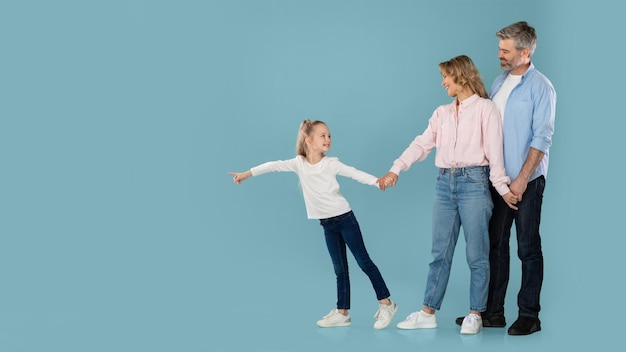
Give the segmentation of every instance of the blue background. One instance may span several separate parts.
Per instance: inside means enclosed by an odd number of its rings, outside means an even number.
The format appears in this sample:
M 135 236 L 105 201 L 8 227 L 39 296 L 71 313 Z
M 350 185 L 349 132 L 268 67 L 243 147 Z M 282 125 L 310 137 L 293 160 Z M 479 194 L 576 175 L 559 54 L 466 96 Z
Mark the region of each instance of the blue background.
M 616 1 L 525 0 L 425 1 L 288 0 L 180 1 L 117 0 L 101 1 L 1 1 L 0 10 L 0 351 L 230 351 L 461 350 L 521 350 L 590 349 L 620 343 L 623 328 L 624 272 L 623 188 L 619 185 L 623 160 L 623 92 L 622 19 Z M 467 312 L 469 275 L 464 260 L 464 242 L 460 240 L 448 291 L 438 318 L 438 330 L 400 331 L 393 326 L 421 304 L 430 253 L 430 217 L 435 169 L 432 156 L 401 176 L 397 187 L 383 192 L 347 179 L 340 182 L 359 220 L 370 253 L 385 277 L 399 309 L 392 326 L 382 332 L 371 329 L 377 304 L 369 282 L 352 261 L 352 328 L 319 330 L 314 323 L 335 305 L 334 276 L 318 223 L 307 218 L 295 175 L 282 173 L 253 178 L 236 187 L 227 171 L 243 171 L 265 161 L 294 157 L 297 127 L 304 117 L 328 122 L 334 142 L 330 155 L 374 175 L 382 175 L 415 135 L 421 132 L 435 107 L 451 101 L 441 86 L 437 64 L 461 53 L 473 58 L 488 87 L 499 72 L 496 30 L 522 19 L 536 27 L 540 39 L 533 63 L 551 79 L 558 93 L 557 116 L 542 222 L 546 268 L 542 304 L 543 331 L 527 337 L 509 337 L 503 329 L 487 329 L 477 336 L 460 336 L 454 318 Z M 515 299 L 519 283 L 519 263 L 513 252 L 511 281 L 506 307 L 509 324 L 517 317 Z

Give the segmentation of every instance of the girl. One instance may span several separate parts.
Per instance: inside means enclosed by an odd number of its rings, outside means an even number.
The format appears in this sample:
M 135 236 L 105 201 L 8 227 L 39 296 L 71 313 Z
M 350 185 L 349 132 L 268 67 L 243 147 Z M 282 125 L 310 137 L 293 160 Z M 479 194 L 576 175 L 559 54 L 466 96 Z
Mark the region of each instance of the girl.
M 331 146 L 331 135 L 325 122 L 304 120 L 301 124 L 297 140 L 297 156 L 291 160 L 267 162 L 242 173 L 230 172 L 235 183 L 239 184 L 251 176 L 255 176 L 270 172 L 293 172 L 298 175 L 304 198 L 308 219 L 318 219 L 324 230 L 327 247 L 335 270 L 337 286 L 338 306 L 316 323 L 321 327 L 351 326 L 350 312 L 350 285 L 346 252 L 346 244 L 354 256 L 359 266 L 370 279 L 379 301 L 379 308 L 375 315 L 374 329 L 384 329 L 390 322 L 397 309 L 396 304 L 391 300 L 389 291 L 377 267 L 371 260 L 365 247 L 359 225 L 346 199 L 341 195 L 336 177 L 337 175 L 349 177 L 359 182 L 378 187 L 376 177 L 342 163 L 335 157 L 328 157 L 324 154 L 329 151 Z
M 461 334 L 477 334 L 482 328 L 481 312 L 486 309 L 489 275 L 489 243 L 488 226 L 493 206 L 489 188 L 489 180 L 511 208 L 517 203 L 517 196 L 510 192 L 508 186 L 510 180 L 505 173 L 503 161 L 503 147 L 500 115 L 494 103 L 487 99 L 487 95 L 478 71 L 469 57 L 463 55 L 438 64 L 443 79 L 441 84 L 450 96 L 455 98 L 451 104 L 440 106 L 434 112 L 425 131 L 415 139 L 394 163 L 389 172 L 378 180 L 382 190 L 396 184 L 400 172 L 408 170 L 412 164 L 426 159 L 433 148 L 437 148 L 435 163 L 440 169 L 436 182 L 432 232 L 432 253 L 434 260 L 430 263 L 422 310 L 409 315 L 406 320 L 396 325 L 401 329 L 436 328 L 435 310 L 439 310 L 447 287 L 454 250 L 462 224 L 466 243 L 466 258 L 471 272 L 470 295 L 470 313 L 463 319 Z

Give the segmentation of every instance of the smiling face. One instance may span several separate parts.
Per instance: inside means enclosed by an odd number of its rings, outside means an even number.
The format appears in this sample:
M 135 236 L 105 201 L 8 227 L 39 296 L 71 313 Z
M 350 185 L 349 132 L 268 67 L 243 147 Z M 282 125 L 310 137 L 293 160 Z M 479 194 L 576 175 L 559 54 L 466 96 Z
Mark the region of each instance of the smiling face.
M 310 154 L 323 154 L 329 151 L 332 143 L 331 140 L 331 136 L 328 128 L 324 123 L 319 123 L 314 126 L 310 134 L 306 139 L 306 143 Z
M 518 50 L 513 39 L 501 39 L 499 43 L 499 50 L 498 57 L 500 61 L 501 68 L 506 71 L 510 71 L 511 74 L 520 75 L 524 73 L 529 65 L 530 59 L 530 50 L 526 49 Z
M 456 83 L 453 76 L 448 74 L 445 72 L 441 72 L 442 77 L 442 81 L 441 85 L 445 88 L 447 92 L 450 97 L 456 97 L 461 92 L 462 88 L 459 84 Z

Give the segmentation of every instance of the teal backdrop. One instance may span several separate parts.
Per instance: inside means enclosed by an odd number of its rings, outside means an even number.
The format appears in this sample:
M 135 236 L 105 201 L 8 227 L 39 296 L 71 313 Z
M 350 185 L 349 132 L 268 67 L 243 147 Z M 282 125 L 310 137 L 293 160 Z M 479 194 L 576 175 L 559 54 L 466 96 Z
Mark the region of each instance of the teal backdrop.
M 623 65 L 623 19 L 618 1 L 538 0 L 361 0 L 194 0 L 57 0 L 0 0 L 0 351 L 376 351 L 438 350 L 517 351 L 589 350 L 620 345 L 624 315 L 624 263 L 623 188 L 604 176 L 606 171 L 619 178 L 624 160 Z M 380 268 L 400 309 L 391 327 L 379 332 L 371 327 L 377 303 L 369 282 L 352 260 L 352 328 L 319 330 L 314 322 L 335 306 L 334 276 L 318 222 L 307 219 L 295 174 L 267 174 L 235 186 L 227 172 L 246 170 L 265 161 L 293 158 L 298 125 L 305 118 L 325 120 L 333 136 L 332 156 L 374 175 L 383 175 L 411 140 L 424 129 L 434 108 L 450 101 L 441 84 L 438 63 L 464 53 L 475 61 L 487 86 L 500 72 L 495 31 L 521 19 L 536 27 L 539 39 L 533 64 L 552 80 L 558 95 L 556 124 L 542 218 L 545 277 L 542 299 L 542 331 L 527 337 L 509 337 L 504 329 L 486 329 L 478 336 L 460 336 L 453 319 L 468 312 L 468 277 L 463 240 L 459 240 L 450 283 L 438 319 L 439 329 L 424 331 L 398 331 L 394 325 L 421 305 L 430 252 L 430 219 L 436 170 L 433 155 L 401 175 L 397 186 L 385 192 L 342 178 L 341 187 L 359 219 L 370 254 Z M 520 270 L 512 240 L 512 276 L 505 310 L 510 324 L 516 317 Z

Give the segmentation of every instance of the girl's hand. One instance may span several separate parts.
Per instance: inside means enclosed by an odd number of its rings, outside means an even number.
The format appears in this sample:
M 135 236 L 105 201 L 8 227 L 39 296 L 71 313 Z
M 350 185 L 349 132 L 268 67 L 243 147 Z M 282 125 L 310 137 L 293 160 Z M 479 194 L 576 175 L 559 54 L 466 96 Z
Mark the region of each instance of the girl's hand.
M 377 181 L 378 184 L 380 189 L 384 191 L 387 188 L 392 187 L 396 185 L 398 179 L 398 175 L 395 174 L 395 173 L 389 172 L 387 174 L 382 177 L 380 177 Z
M 233 181 L 238 184 L 241 184 L 241 182 L 249 178 L 252 174 L 250 170 L 248 170 L 248 171 L 240 173 L 234 172 L 229 172 L 229 174 L 233 176 Z

